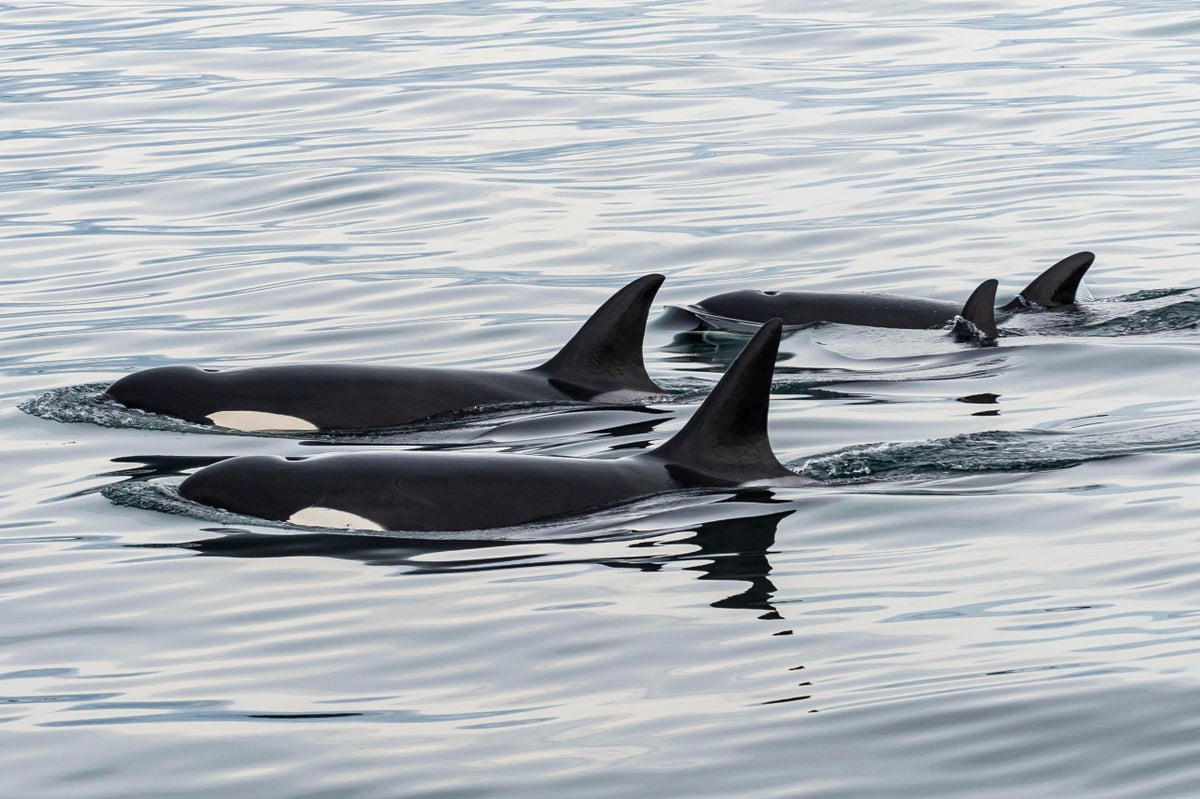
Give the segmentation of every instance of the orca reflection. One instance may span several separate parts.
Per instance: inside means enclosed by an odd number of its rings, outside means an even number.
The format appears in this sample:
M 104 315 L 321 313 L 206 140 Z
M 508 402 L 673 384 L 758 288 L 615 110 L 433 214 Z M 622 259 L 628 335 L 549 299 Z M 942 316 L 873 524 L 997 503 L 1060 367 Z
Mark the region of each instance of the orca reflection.
M 686 571 L 697 572 L 699 580 L 749 584 L 741 591 L 711 602 L 711 607 L 754 610 L 764 619 L 781 618 L 772 602 L 776 589 L 769 577 L 772 567 L 769 559 L 780 521 L 796 512 L 795 507 L 762 515 L 756 504 L 778 501 L 749 496 L 750 503 L 737 498 L 712 505 L 726 512 L 734 506 L 750 515 L 710 519 L 679 530 L 691 529 L 690 538 L 670 536 L 671 554 L 661 554 L 656 535 L 644 541 L 631 542 L 629 557 L 597 559 L 569 556 L 569 550 L 555 550 L 548 560 L 523 548 L 521 555 L 505 556 L 505 544 L 559 541 L 555 538 L 482 539 L 428 538 L 324 532 L 293 532 L 278 534 L 239 532 L 176 545 L 207 556 L 243 558 L 327 557 L 357 561 L 369 565 L 403 567 L 410 572 L 431 573 L 511 569 L 534 565 L 596 563 L 614 568 L 657 571 L 671 564 L 681 565 Z M 429 553 L 478 549 L 478 558 L 429 559 Z M 580 545 L 608 537 L 602 534 L 562 539 Z M 679 553 L 679 544 L 687 544 L 696 548 Z

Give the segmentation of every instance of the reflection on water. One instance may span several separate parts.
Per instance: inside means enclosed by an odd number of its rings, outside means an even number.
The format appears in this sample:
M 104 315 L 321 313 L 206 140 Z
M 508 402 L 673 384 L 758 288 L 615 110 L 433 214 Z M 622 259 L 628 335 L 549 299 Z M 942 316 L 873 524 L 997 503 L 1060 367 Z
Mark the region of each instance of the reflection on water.
M 770 515 L 706 523 L 698 527 L 693 540 L 702 555 L 712 560 L 689 568 L 699 572 L 701 580 L 744 581 L 750 585 L 743 591 L 712 603 L 713 607 L 759 610 L 764 612 L 763 618 L 778 618 L 779 614 L 770 601 L 776 589 L 768 577 L 771 570 L 768 555 L 775 543 L 776 530 L 780 521 L 796 511 L 787 510 Z
M 421 556 L 434 552 L 502 545 L 503 541 L 458 540 L 448 537 L 411 539 L 400 536 L 327 533 L 293 533 L 278 535 L 230 531 L 218 537 L 172 545 L 184 547 L 208 556 L 248 558 L 328 557 L 357 560 L 372 566 L 402 566 L 409 572 L 492 570 L 532 565 L 528 555 L 505 556 L 502 550 L 483 549 L 473 560 L 456 559 L 447 564 L 422 560 Z M 796 511 L 791 509 L 772 514 L 720 519 L 699 523 L 687 538 L 672 538 L 672 550 L 684 544 L 692 548 L 685 553 L 633 555 L 615 560 L 566 560 L 538 561 L 539 565 L 597 563 L 613 567 L 655 571 L 672 562 L 689 563 L 686 569 L 700 572 L 699 579 L 750 583 L 743 592 L 710 603 L 715 607 L 765 610 L 771 618 L 779 617 L 769 601 L 775 589 L 767 576 L 771 569 L 768 558 L 779 522 Z M 630 545 L 631 554 L 641 547 L 656 547 L 656 538 Z M 587 539 L 571 539 L 576 543 L 587 543 Z

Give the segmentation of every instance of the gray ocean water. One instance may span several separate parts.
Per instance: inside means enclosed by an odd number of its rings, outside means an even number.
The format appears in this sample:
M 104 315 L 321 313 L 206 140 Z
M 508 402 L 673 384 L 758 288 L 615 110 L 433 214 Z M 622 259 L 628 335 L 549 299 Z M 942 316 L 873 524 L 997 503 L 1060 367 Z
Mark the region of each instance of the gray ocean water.
M 1187 2 L 871 2 L 775 1 L 284 3 L 17 3 L 0 6 L 0 447 L 0 795 L 7 797 L 560 797 L 1192 797 L 1200 795 L 1200 144 L 1200 12 Z M 530 410 L 372 441 L 246 437 L 123 417 L 93 402 L 97 387 L 135 369 L 174 362 L 223 367 L 309 361 L 522 368 L 543 362 L 615 288 L 648 271 L 668 275 L 654 313 L 732 288 L 882 290 L 958 301 L 993 276 L 1005 301 L 1054 260 L 1083 248 L 1098 253 L 1077 311 L 1019 316 L 994 349 L 955 344 L 945 333 L 827 326 L 797 331 L 783 341 L 770 418 L 779 458 L 818 481 L 808 490 L 675 496 L 497 542 L 338 535 L 170 513 L 169 488 L 194 467 L 237 453 L 301 455 L 379 445 L 608 458 L 659 443 L 679 428 L 746 339 L 651 326 L 645 346 L 649 372 L 677 395 L 645 412 Z

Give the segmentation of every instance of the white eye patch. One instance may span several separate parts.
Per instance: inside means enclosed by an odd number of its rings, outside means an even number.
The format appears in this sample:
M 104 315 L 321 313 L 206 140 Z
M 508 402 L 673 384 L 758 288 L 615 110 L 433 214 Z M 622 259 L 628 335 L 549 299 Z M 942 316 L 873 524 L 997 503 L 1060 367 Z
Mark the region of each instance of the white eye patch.
M 242 411 L 231 410 L 216 412 L 205 417 L 218 426 L 246 432 L 284 431 L 295 432 L 314 432 L 320 428 L 303 419 L 287 415 L 255 411 Z
M 352 513 L 331 508 L 316 506 L 302 509 L 293 514 L 287 521 L 292 524 L 303 526 L 322 527 L 334 529 L 355 529 L 377 531 L 384 531 L 383 527 L 372 521 Z

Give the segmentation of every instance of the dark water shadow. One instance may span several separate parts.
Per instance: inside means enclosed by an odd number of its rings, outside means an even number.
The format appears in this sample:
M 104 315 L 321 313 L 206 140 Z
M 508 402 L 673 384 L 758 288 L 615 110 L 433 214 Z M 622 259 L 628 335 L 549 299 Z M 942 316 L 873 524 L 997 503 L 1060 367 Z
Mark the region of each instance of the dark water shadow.
M 1020 362 L 1021 347 L 993 348 L 968 347 L 924 353 L 857 356 L 844 354 L 813 340 L 796 341 L 794 351 L 780 353 L 775 367 L 771 390 L 773 394 L 822 399 L 842 397 L 869 398 L 885 403 L 891 401 L 871 391 L 836 390 L 831 387 L 862 383 L 877 384 L 977 380 L 992 378 Z M 695 364 L 692 374 L 717 376 L 738 355 L 747 338 L 742 333 L 710 332 L 681 334 L 666 348 L 678 364 Z M 701 397 L 712 387 L 709 383 L 699 388 L 692 386 L 692 397 Z
M 172 544 L 128 545 L 137 548 L 183 548 L 207 557 L 248 558 L 326 557 L 357 561 L 369 566 L 398 567 L 406 574 L 494 571 L 550 565 L 598 564 L 614 568 L 653 572 L 678 563 L 687 571 L 696 572 L 699 580 L 747 583 L 743 590 L 710 603 L 712 607 L 757 610 L 764 619 L 781 617 L 771 601 L 776 589 L 769 577 L 772 568 L 769 560 L 780 521 L 798 511 L 796 503 L 777 499 L 770 492 L 760 490 L 722 499 L 699 508 L 703 515 L 719 517 L 657 529 L 649 534 L 611 528 L 586 536 L 555 537 L 553 528 L 546 529 L 542 537 L 517 540 L 441 536 L 420 538 L 403 535 L 323 532 L 256 533 L 232 527 L 212 528 L 214 537 Z M 608 541 L 628 541 L 630 555 L 619 557 L 572 557 L 569 546 Z M 443 561 L 430 556 L 475 549 L 477 557 L 458 556 Z M 527 545 L 566 546 L 547 553 L 529 553 Z M 520 553 L 508 554 L 506 547 L 525 544 Z M 764 507 L 787 507 L 763 513 Z M 691 532 L 687 538 L 679 538 L 681 532 Z M 680 553 L 681 545 L 692 549 Z
M 685 558 L 679 557 L 648 561 L 660 569 L 663 564 L 675 561 L 702 559 L 700 563 L 686 566 L 684 570 L 698 572 L 698 579 L 728 582 L 745 582 L 749 585 L 740 592 L 710 603 L 712 607 L 761 611 L 761 619 L 782 619 L 772 600 L 777 590 L 769 577 L 772 568 L 769 558 L 775 544 L 778 526 L 783 519 L 795 513 L 796 508 L 758 516 L 718 520 L 699 524 L 686 542 L 698 548 Z M 643 561 L 637 568 L 646 568 L 647 562 Z M 622 565 L 610 561 L 611 566 Z

